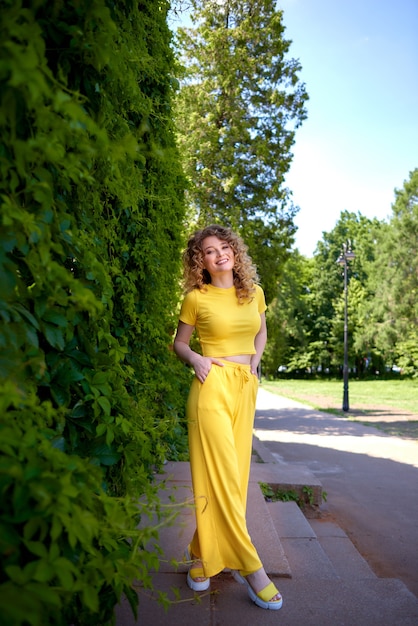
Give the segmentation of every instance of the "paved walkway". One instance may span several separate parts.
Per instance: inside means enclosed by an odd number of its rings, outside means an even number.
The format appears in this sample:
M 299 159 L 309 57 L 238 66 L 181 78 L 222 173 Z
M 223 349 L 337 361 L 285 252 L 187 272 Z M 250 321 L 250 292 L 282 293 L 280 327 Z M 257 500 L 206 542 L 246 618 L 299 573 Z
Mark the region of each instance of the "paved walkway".
M 127 601 L 123 602 L 116 612 L 117 626 L 132 626 L 137 623 L 146 626 L 228 626 L 237 623 L 241 626 L 280 624 L 291 626 L 416 626 L 418 622 L 418 600 L 399 579 L 377 577 L 339 525 L 330 519 L 307 519 L 294 502 L 265 503 L 258 482 L 265 482 L 276 485 L 310 486 L 319 499 L 322 486 L 317 474 L 299 460 L 289 463 L 275 447 L 292 445 L 276 441 L 277 419 L 291 419 L 279 432 L 295 431 L 296 426 L 308 436 L 318 437 L 318 428 L 306 418 L 309 407 L 280 398 L 261 389 L 258 400 L 254 444 L 255 454 L 251 469 L 247 514 L 249 531 L 267 570 L 283 594 L 284 602 L 281 611 L 265 611 L 255 606 L 247 596 L 245 588 L 234 581 L 229 571 L 212 578 L 210 592 L 195 595 L 187 587 L 184 566 L 180 564 L 184 548 L 190 539 L 194 524 L 194 512 L 190 505 L 191 485 L 188 463 L 168 463 L 165 468 L 166 500 L 179 503 L 180 513 L 174 525 L 161 529 L 159 542 L 162 549 L 159 571 L 153 574 L 153 591 L 137 587 L 140 605 L 138 618 L 134 620 Z M 347 436 L 356 437 L 350 425 L 340 418 L 339 425 L 331 420 L 323 436 L 339 439 L 337 432 L 338 427 L 348 428 Z M 158 600 L 160 593 L 165 593 L 170 601 L 166 611 Z M 316 437 L 314 446 L 318 451 L 323 448 Z M 326 419 L 320 413 L 315 419 Z M 151 542 L 147 549 L 154 550 Z
M 320 481 L 328 495 L 327 509 L 345 531 L 379 576 L 400 578 L 417 597 L 418 594 L 418 442 L 389 435 L 373 427 L 313 409 L 297 402 L 290 401 L 260 389 L 255 425 L 255 433 L 273 455 L 274 460 L 290 463 L 292 467 L 301 464 L 309 469 Z

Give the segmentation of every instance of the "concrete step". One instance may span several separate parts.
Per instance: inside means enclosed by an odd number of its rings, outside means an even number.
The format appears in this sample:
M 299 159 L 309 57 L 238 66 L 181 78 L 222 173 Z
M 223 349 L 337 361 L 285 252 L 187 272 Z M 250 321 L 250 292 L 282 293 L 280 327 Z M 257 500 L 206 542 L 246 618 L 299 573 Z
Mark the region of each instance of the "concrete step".
M 310 488 L 312 495 L 312 504 L 316 506 L 320 506 L 324 500 L 322 496 L 323 490 L 320 480 L 307 467 L 300 464 L 291 464 L 283 462 L 277 456 L 272 454 L 268 449 L 255 435 L 253 438 L 253 452 L 258 461 L 252 464 L 252 469 L 253 479 L 262 482 L 269 484 L 274 490 L 291 491 L 295 492 L 303 499 L 305 488 Z
M 295 581 L 286 578 L 279 581 L 279 587 L 284 599 L 283 608 L 279 611 L 264 611 L 253 604 L 247 597 L 245 587 L 235 582 L 230 574 L 221 574 L 211 579 L 211 592 L 200 594 L 198 600 L 187 587 L 184 574 L 163 574 L 153 580 L 158 593 L 165 593 L 173 602 L 166 611 L 157 600 L 157 593 L 138 589 L 140 601 L 138 619 L 134 618 L 126 598 L 116 609 L 116 626 L 213 626 L 276 626 L 280 623 L 287 626 L 416 626 L 418 622 L 418 601 L 399 580 L 383 579 L 352 581 L 309 579 Z M 180 600 L 173 593 L 173 588 L 177 588 Z
M 358 551 L 344 531 L 336 524 L 329 521 L 318 519 L 312 519 L 310 524 L 317 537 L 317 539 L 324 551 L 332 563 L 338 575 L 342 579 L 346 579 L 351 580 L 355 578 L 358 580 L 373 579 L 377 577 L 364 558 Z
M 290 477 L 291 469 L 279 463 L 267 464 L 252 463 L 247 516 L 249 531 L 263 561 L 284 597 L 283 608 L 278 612 L 261 610 L 249 600 L 244 586 L 237 583 L 228 571 L 212 577 L 210 590 L 201 594 L 194 593 L 186 586 L 185 567 L 172 561 L 180 561 L 194 529 L 194 514 L 189 463 L 167 463 L 163 478 L 168 489 L 160 495 L 169 508 L 177 509 L 178 515 L 171 525 L 163 525 L 159 530 L 159 544 L 162 550 L 158 571 L 152 574 L 154 589 L 147 589 L 139 585 L 133 585 L 139 596 L 139 614 L 135 619 L 125 597 L 115 611 L 117 626 L 191 626 L 198 623 L 202 626 L 225 626 L 238 623 L 242 626 L 276 626 L 279 620 L 287 626 L 402 626 L 416 626 L 418 622 L 418 600 L 400 580 L 377 578 L 337 524 L 321 519 L 307 520 L 295 502 L 265 502 L 258 484 L 259 479 L 286 470 Z M 171 602 L 167 611 L 161 603 L 161 593 Z M 142 520 L 145 526 L 150 526 L 150 520 Z M 151 525 L 158 526 L 158 520 L 151 520 Z M 152 538 L 148 549 L 153 550 Z
M 189 463 L 166 463 L 163 478 L 167 488 L 160 493 L 161 501 L 177 514 L 170 525 L 163 525 L 159 531 L 159 544 L 162 550 L 160 562 L 160 572 L 166 572 L 185 571 L 185 566 L 181 565 L 184 551 L 191 539 L 195 526 L 192 489 Z M 251 471 L 248 493 L 247 522 L 249 533 L 267 570 L 274 576 L 287 577 L 291 576 L 290 568 L 282 547 L 277 531 L 258 483 L 259 473 Z M 158 520 L 145 518 L 141 521 L 143 526 L 156 526 Z M 151 537 L 148 548 L 152 549 L 156 542 Z
M 267 572 L 272 576 L 283 578 L 362 579 L 376 577 L 371 569 L 339 526 L 331 521 L 318 519 L 307 520 L 305 516 L 295 502 L 266 502 L 260 488 L 259 482 L 282 485 L 280 479 L 285 471 L 287 481 L 294 482 L 303 479 L 304 484 L 315 484 L 310 480 L 309 473 L 301 472 L 300 466 L 296 466 L 292 479 L 292 467 L 274 463 L 252 463 L 248 493 L 247 522 L 249 532 Z M 181 564 L 184 551 L 190 540 L 195 526 L 192 487 L 189 463 L 177 463 L 166 464 L 164 478 L 167 487 L 160 495 L 163 503 L 176 512 L 171 524 L 162 526 L 159 532 L 159 542 L 162 552 L 159 568 L 161 572 L 185 572 L 185 566 Z M 152 549 L 155 542 L 151 537 L 148 549 Z M 151 520 L 143 519 L 143 525 L 149 525 Z M 152 526 L 157 525 L 157 520 L 152 519 Z
M 416 626 L 418 618 L 418 601 L 401 581 L 393 579 L 382 579 L 376 578 L 365 580 L 329 580 L 325 582 L 319 579 L 298 581 L 293 584 L 286 580 L 281 581 L 281 590 L 290 609 L 286 615 L 283 611 L 283 624 L 289 626 Z
M 258 483 L 250 481 L 248 495 L 247 518 L 247 525 L 250 536 L 254 545 L 267 572 L 272 576 L 287 577 L 291 577 L 291 571 L 288 560 L 285 555 L 284 551 L 268 506 L 262 493 Z
M 360 554 L 347 536 L 337 524 L 319 519 L 307 520 L 295 502 L 272 502 L 267 505 L 271 517 L 290 567 L 291 571 L 291 577 L 297 579 L 305 578 L 316 579 L 340 579 L 355 580 L 376 579 L 375 575 L 365 560 Z

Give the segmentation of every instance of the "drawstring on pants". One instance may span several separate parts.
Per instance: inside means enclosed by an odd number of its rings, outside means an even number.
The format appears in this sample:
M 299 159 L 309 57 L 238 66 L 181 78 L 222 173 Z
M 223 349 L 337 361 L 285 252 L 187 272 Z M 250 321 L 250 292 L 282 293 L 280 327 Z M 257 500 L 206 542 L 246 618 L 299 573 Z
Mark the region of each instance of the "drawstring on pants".
M 241 367 L 239 364 L 235 369 L 235 376 L 239 376 L 241 377 L 240 386 L 240 391 L 243 389 L 245 384 L 249 382 L 250 378 L 250 373 L 248 369 L 248 367 Z

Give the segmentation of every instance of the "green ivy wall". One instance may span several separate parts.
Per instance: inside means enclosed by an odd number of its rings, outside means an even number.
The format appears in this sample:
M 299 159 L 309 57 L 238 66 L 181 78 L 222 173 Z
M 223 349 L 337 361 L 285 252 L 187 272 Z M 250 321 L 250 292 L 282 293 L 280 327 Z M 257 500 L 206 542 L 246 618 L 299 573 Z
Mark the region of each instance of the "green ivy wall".
M 169 349 L 176 320 L 184 212 L 183 196 L 184 182 L 173 137 L 171 101 L 175 87 L 175 67 L 166 20 L 168 5 L 160 0 L 147 0 L 141 3 L 98 0 L 58 1 L 38 0 L 24 1 L 2 0 L 0 16 L 0 426 L 0 609 L 3 625 L 103 624 L 112 619 L 114 604 L 126 592 L 135 611 L 137 600 L 131 581 L 150 583 L 149 568 L 158 566 L 155 556 L 143 550 L 147 539 L 158 532 L 153 528 L 136 529 L 141 515 L 138 496 L 148 509 L 159 509 L 158 491 L 152 481 L 153 471 L 166 458 L 180 459 L 184 451 L 183 405 L 187 382 L 184 368 Z

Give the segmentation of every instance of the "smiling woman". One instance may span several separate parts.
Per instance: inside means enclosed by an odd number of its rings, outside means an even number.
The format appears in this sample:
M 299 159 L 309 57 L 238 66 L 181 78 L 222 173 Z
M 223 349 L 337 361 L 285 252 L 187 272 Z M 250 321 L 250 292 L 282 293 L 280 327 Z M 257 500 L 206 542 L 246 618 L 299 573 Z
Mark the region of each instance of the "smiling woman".
M 182 306 L 174 347 L 176 354 L 193 368 L 195 373 L 186 407 L 187 414 L 191 469 L 196 510 L 196 531 L 185 553 L 191 564 L 187 577 L 188 586 L 195 591 L 206 591 L 210 585 L 210 578 L 226 568 L 230 569 L 237 580 L 246 584 L 249 596 L 261 608 L 276 610 L 282 606 L 282 598 L 276 587 L 269 579 L 248 533 L 245 516 L 252 447 L 252 433 L 258 384 L 257 370 L 267 339 L 264 292 L 256 282 L 257 274 L 243 241 L 228 228 L 212 225 L 196 233 L 190 239 L 184 256 L 186 293 Z M 194 352 L 188 344 L 195 329 L 198 333 L 203 355 Z
M 212 235 L 205 238 L 202 243 L 204 269 L 211 275 L 211 283 L 215 286 L 227 288 L 233 286 L 233 276 L 231 272 L 234 266 L 235 258 L 234 252 L 227 241 L 222 241 L 216 236 Z

